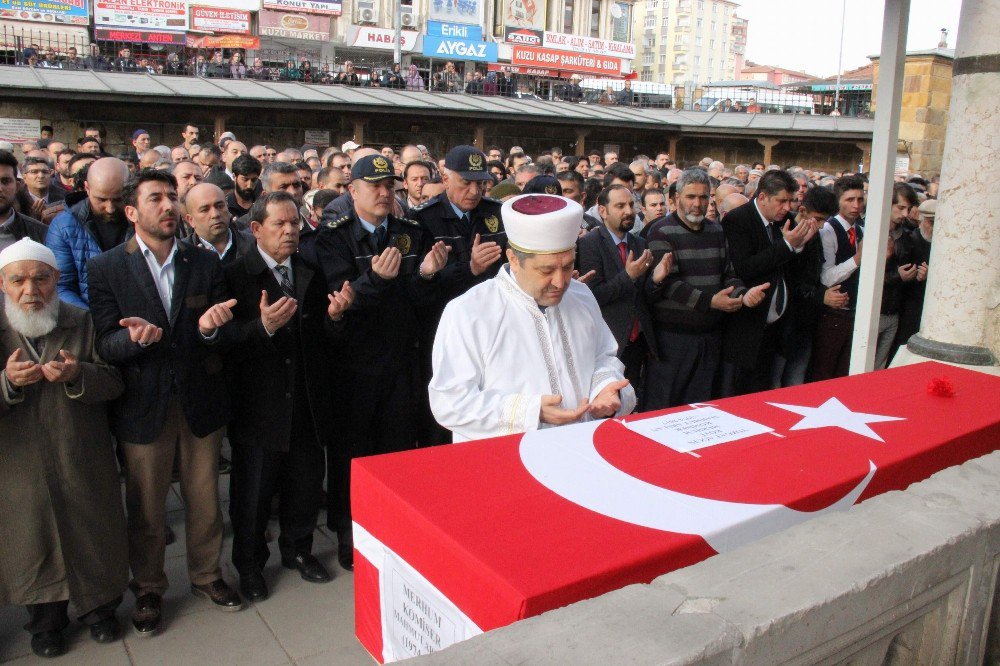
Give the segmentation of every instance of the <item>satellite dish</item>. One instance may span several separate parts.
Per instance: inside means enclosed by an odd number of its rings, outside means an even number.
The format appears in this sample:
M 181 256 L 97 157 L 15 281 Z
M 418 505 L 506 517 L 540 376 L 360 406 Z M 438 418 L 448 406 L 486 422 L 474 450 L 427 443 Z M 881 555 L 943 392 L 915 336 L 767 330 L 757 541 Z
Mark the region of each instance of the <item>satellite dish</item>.
M 611 10 L 611 14 L 614 19 L 619 20 L 624 17 L 624 12 L 620 5 L 616 3 L 612 5 Z

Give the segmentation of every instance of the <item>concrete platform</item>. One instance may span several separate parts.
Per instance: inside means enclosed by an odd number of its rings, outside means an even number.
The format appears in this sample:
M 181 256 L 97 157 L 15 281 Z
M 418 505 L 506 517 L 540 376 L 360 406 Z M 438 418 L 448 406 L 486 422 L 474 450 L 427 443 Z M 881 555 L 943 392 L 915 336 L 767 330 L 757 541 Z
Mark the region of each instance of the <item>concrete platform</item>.
M 336 558 L 336 536 L 325 529 L 325 513 L 321 513 L 313 553 L 337 576 L 327 585 L 304 582 L 296 572 L 281 567 L 276 541 L 271 544 L 272 555 L 264 572 L 272 597 L 262 603 L 245 605 L 242 611 L 233 614 L 215 610 L 208 602 L 192 595 L 186 573 L 182 503 L 176 483 L 168 499 L 168 520 L 177 535 L 177 542 L 167 547 L 166 571 L 171 585 L 164 598 L 164 623 L 160 634 L 147 638 L 138 637 L 129 623 L 135 598 L 128 592 L 117 614 L 126 630 L 122 640 L 103 646 L 92 641 L 86 628 L 73 621 L 67 635 L 70 647 L 65 655 L 54 660 L 42 660 L 31 654 L 29 634 L 22 628 L 28 617 L 22 607 L 0 607 L 0 662 L 20 664 L 72 664 L 189 666 L 193 664 L 248 666 L 275 666 L 287 664 L 366 665 L 375 663 L 354 637 L 353 574 L 340 568 Z M 228 518 L 228 476 L 223 476 L 220 485 L 226 524 L 222 572 L 231 584 L 237 580 L 230 561 L 231 533 Z M 272 521 L 272 532 L 277 535 L 277 523 Z

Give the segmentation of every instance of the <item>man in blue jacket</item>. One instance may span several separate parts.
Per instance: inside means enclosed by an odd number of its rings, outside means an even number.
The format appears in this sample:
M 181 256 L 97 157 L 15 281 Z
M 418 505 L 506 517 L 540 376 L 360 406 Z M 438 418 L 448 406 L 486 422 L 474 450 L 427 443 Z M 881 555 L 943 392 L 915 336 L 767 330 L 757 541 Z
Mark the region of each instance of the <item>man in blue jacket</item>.
M 60 273 L 57 287 L 59 299 L 85 309 L 89 309 L 87 261 L 125 241 L 129 230 L 122 201 L 122 189 L 129 172 L 124 162 L 116 158 L 108 157 L 97 160 L 90 166 L 85 184 L 85 195 L 68 195 L 66 202 L 67 207 L 52 220 L 44 243 L 55 253 Z

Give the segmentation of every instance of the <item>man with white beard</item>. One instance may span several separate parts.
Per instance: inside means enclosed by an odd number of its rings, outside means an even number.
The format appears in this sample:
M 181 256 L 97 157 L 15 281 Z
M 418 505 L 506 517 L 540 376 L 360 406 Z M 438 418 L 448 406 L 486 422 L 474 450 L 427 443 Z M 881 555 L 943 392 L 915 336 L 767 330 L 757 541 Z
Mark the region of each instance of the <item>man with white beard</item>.
M 24 604 L 30 617 L 25 629 L 32 634 L 32 651 L 40 657 L 54 657 L 66 651 L 63 631 L 70 623 L 66 612 L 71 601 L 81 622 L 89 626 L 92 639 L 103 644 L 120 639 L 121 631 L 115 613 L 128 581 L 127 545 L 119 482 L 104 403 L 116 398 L 124 389 L 120 373 L 99 358 L 94 349 L 94 328 L 87 311 L 58 300 L 56 290 L 59 273 L 53 251 L 26 237 L 0 252 L 0 283 L 5 297 L 0 322 L 0 354 L 7 359 L 0 379 L 0 485 L 4 490 L 0 495 L 0 540 L 7 545 L 0 553 L 0 604 Z
M 568 198 L 553 195 L 527 194 L 506 201 L 501 210 L 509 245 L 506 254 L 509 264 L 501 267 L 497 276 L 470 289 L 446 305 L 434 341 L 432 357 L 433 375 L 429 386 L 430 404 L 437 423 L 453 432 L 453 441 L 478 439 L 630 413 L 636 405 L 635 392 L 623 375 L 623 365 L 617 357 L 618 344 L 603 318 L 598 303 L 588 287 L 573 279 L 577 238 L 583 218 L 583 207 Z

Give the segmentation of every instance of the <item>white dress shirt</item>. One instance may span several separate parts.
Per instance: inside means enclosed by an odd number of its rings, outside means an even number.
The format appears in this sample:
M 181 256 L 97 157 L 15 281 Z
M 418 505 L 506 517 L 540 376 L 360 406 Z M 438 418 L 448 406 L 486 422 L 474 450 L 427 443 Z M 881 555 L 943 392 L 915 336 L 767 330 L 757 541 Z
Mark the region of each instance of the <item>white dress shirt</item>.
M 260 255 L 280 286 L 284 277 L 281 274 L 276 268 L 277 265 L 285 266 L 287 269 L 289 283 L 294 286 L 294 273 L 292 267 L 291 257 L 286 258 L 283 262 L 277 262 L 257 245 L 256 248 Z
M 174 260 L 178 247 L 175 239 L 165 262 L 161 266 L 154 254 L 143 241 L 140 235 L 136 234 L 135 238 L 151 273 L 166 314 L 170 316 L 175 274 L 175 265 Z
M 766 321 L 767 325 L 773 323 L 781 317 L 787 309 L 789 294 L 787 283 L 782 277 L 782 281 L 785 285 L 785 302 L 782 312 L 777 312 L 777 298 L 771 298 L 771 302 L 769 308 Z M 770 240 L 771 229 L 774 224 L 765 218 L 758 207 L 756 199 L 754 199 L 754 206 L 765 228 L 765 232 Z M 789 244 L 786 238 L 782 240 L 793 253 L 797 254 L 801 253 L 803 248 L 796 249 Z M 776 290 L 778 285 L 772 285 L 772 289 Z
M 836 231 L 831 224 L 840 224 L 846 232 L 853 226 L 838 214 L 827 221 L 820 230 L 820 234 L 823 251 L 823 262 L 821 274 L 821 281 L 827 288 L 842 283 L 852 275 L 859 267 L 853 255 L 840 264 L 836 264 L 836 252 L 838 243 Z
M 228 241 L 223 251 L 219 252 L 215 245 L 200 237 L 199 236 L 199 241 L 202 246 L 217 254 L 221 260 L 227 253 L 228 253 L 232 246 L 233 242 L 233 234 L 231 230 L 227 230 L 228 234 Z

